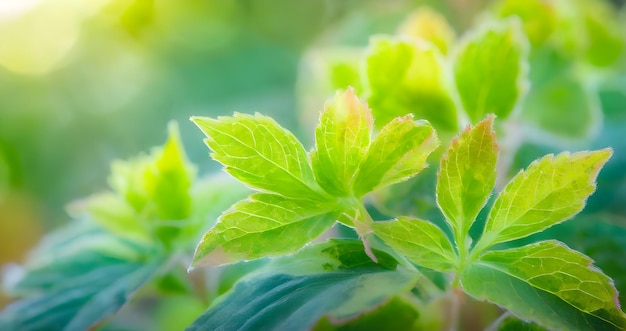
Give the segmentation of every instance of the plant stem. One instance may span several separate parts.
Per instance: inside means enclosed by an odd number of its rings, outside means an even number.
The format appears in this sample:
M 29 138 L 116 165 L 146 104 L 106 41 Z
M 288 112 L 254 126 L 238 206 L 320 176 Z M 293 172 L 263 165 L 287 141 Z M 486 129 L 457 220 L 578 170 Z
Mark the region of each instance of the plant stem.
M 456 286 L 453 288 L 450 309 L 449 327 L 448 330 L 451 331 L 455 331 L 459 329 L 460 317 L 461 311 L 461 307 L 463 303 L 463 299 L 464 293 L 460 287 Z

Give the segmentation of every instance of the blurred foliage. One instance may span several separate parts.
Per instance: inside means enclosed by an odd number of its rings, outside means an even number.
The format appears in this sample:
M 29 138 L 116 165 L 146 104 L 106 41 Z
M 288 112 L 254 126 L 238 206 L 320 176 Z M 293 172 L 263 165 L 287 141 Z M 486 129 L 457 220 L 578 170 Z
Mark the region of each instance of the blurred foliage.
M 402 45 L 409 38 L 423 38 L 422 49 L 394 50 L 447 67 L 466 38 L 465 32 L 485 20 L 508 18 L 518 21 L 529 42 L 528 67 L 529 90 L 516 109 L 498 118 L 506 168 L 511 176 L 541 155 L 566 149 L 614 148 L 614 155 L 598 179 L 598 188 L 581 217 L 546 233 L 591 256 L 614 279 L 623 303 L 626 286 L 623 254 L 626 250 L 626 143 L 624 132 L 626 121 L 626 11 L 624 1 L 564 0 L 440 1 L 394 0 L 390 1 L 194 0 L 177 1 L 159 0 L 24 0 L 0 3 L 0 264 L 22 260 L 44 232 L 67 222 L 63 205 L 96 192 L 104 192 L 72 204 L 69 209 L 75 219 L 89 218 L 116 238 L 139 240 L 149 247 L 140 249 L 145 256 L 153 254 L 161 267 L 167 258 L 151 251 L 166 244 L 188 254 L 199 233 L 246 190 L 240 187 L 221 195 L 233 182 L 213 176 L 192 187 L 193 180 L 217 170 L 200 141 L 202 135 L 186 120 L 192 115 L 215 116 L 239 111 L 264 113 L 277 119 L 304 140 L 310 139 L 321 105 L 336 89 L 350 85 L 369 99 L 375 112 L 387 106 L 395 112 L 426 114 L 428 107 L 449 113 L 441 125 L 451 133 L 441 133 L 443 142 L 468 122 L 457 100 L 447 100 L 452 72 L 412 68 L 401 83 L 391 76 L 386 80 L 364 79 L 371 71 L 376 78 L 386 78 L 391 44 Z M 161 273 L 148 270 L 155 280 L 142 294 L 142 299 L 110 322 L 109 328 L 139 326 L 169 331 L 190 323 L 206 306 L 204 294 L 222 294 L 256 265 L 226 267 L 216 278 L 216 288 L 198 290 L 193 276 L 176 278 L 184 272 L 178 264 Z M 412 214 L 443 222 L 431 193 L 437 168 L 433 164 L 423 176 L 371 196 L 382 214 Z M 168 121 L 178 121 L 181 139 L 147 155 L 130 158 L 163 140 Z M 396 297 L 362 319 L 338 327 L 348 329 L 377 318 L 385 309 L 409 307 Z M 187 156 L 173 163 L 155 161 L 184 145 Z M 367 94 L 370 82 L 394 98 L 386 99 Z M 392 34 L 395 41 L 383 40 L 368 46 L 371 35 Z M 501 325 L 502 330 L 519 327 L 523 323 L 513 317 Z M 183 201 L 172 201 L 162 193 L 179 189 Z M 141 319 L 157 310 L 159 322 Z M 366 60 L 375 63 L 379 54 L 380 68 L 368 69 Z M 82 263 L 79 254 L 69 257 L 68 264 Z M 409 309 L 401 322 L 410 322 L 415 312 Z M 106 174 L 113 159 L 113 163 L 108 192 Z M 324 328 L 333 321 L 321 320 L 317 327 Z M 197 298 L 185 294 L 201 291 Z M 388 199 L 400 195 L 407 199 Z

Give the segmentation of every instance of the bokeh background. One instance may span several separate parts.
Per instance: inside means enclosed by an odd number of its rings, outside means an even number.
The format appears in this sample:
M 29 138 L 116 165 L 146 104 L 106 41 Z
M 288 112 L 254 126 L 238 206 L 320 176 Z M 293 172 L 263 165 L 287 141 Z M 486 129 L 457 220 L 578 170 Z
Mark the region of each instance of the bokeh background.
M 277 118 L 281 124 L 295 131 L 299 130 L 296 89 L 301 58 L 309 49 L 338 39 L 363 47 L 372 33 L 392 33 L 407 13 L 425 1 L 395 1 L 189 0 L 180 1 L 160 0 L 0 0 L 0 262 L 20 260 L 42 233 L 66 222 L 65 206 L 74 200 L 105 189 L 110 162 L 114 159 L 127 158 L 165 141 L 167 123 L 172 120 L 179 122 L 185 147 L 190 158 L 204 174 L 218 168 L 210 159 L 200 132 L 187 119 L 192 115 L 214 116 L 230 114 L 234 111 L 263 113 Z M 459 24 L 466 24 L 471 16 L 470 12 L 452 12 Z M 460 1 L 462 7 L 478 10 L 481 1 Z M 432 1 L 430 5 L 445 10 L 451 5 Z
M 373 33 L 393 33 L 409 12 L 422 5 L 427 5 L 443 13 L 459 33 L 470 26 L 488 1 L 470 0 L 425 1 L 302 0 L 0 0 L 0 263 L 22 260 L 29 248 L 37 242 L 42 234 L 67 222 L 64 206 L 74 200 L 105 189 L 110 162 L 144 152 L 165 141 L 167 122 L 177 120 L 189 158 L 205 174 L 218 169 L 201 140 L 203 135 L 187 119 L 192 115 L 216 116 L 230 114 L 234 111 L 263 113 L 275 117 L 283 125 L 304 137 L 310 134 L 311 123 L 304 123 L 299 113 L 299 70 L 303 56 L 315 48 L 340 42 L 346 46 L 364 46 Z M 626 149 L 626 75 L 599 96 L 605 107 L 605 131 L 591 144 Z M 624 200 L 614 200 L 615 191 L 626 195 L 626 186 L 615 180 L 604 180 L 610 187 L 599 206 L 625 211 Z M 623 178 L 624 155 L 616 152 L 619 161 L 606 170 L 617 178 Z M 617 10 L 625 2 L 616 0 L 611 3 Z

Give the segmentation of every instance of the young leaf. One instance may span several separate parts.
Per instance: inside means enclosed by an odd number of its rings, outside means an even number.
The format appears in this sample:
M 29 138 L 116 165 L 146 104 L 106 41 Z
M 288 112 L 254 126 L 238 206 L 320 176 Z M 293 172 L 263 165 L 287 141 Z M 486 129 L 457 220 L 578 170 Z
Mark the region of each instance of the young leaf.
M 396 117 L 408 114 L 414 114 L 417 118 L 429 120 L 438 130 L 454 131 L 458 129 L 456 106 L 451 96 L 452 84 L 448 76 L 445 62 L 442 56 L 434 46 L 423 40 L 405 37 L 404 39 L 375 38 L 371 42 L 366 61 L 367 65 L 367 79 L 371 93 L 368 102 L 373 110 L 376 123 L 378 127 L 386 124 Z
M 455 57 L 454 66 L 454 73 L 457 87 L 464 109 L 472 122 L 477 122 L 491 112 L 501 118 L 507 118 L 516 107 L 519 101 L 528 89 L 527 74 L 527 41 L 514 21 L 507 21 L 503 23 L 486 25 L 472 34 L 465 37 Z
M 481 121 L 473 128 L 469 127 L 457 138 L 453 140 L 446 154 L 441 160 L 436 189 L 437 202 L 446 219 L 453 229 L 455 239 L 459 247 L 465 244 L 465 239 L 472 224 L 480 211 L 487 201 L 494 187 L 496 176 L 497 147 L 495 133 L 492 128 L 493 124 L 493 116 L 489 116 L 486 120 Z
M 283 195 L 288 197 L 316 199 L 322 195 L 316 183 L 306 152 L 295 136 L 282 127 L 271 118 L 258 114 L 254 116 L 236 113 L 233 117 L 219 117 L 215 119 L 203 117 L 192 117 L 192 121 L 207 135 L 206 143 L 213 152 L 211 156 L 216 160 L 224 165 L 226 171 L 239 180 L 255 188 Z
M 417 219 L 406 217 L 400 217 L 391 221 L 375 222 L 371 225 L 375 234 L 385 241 L 390 246 L 407 257 L 411 261 L 419 265 L 439 271 L 444 272 L 452 270 L 457 263 L 458 259 L 452 246 L 449 240 L 442 230 L 435 225 L 429 222 Z
M 535 321 L 545 327 L 552 329 L 578 330 L 579 329 L 614 330 L 626 328 L 626 315 L 620 309 L 617 300 L 617 292 L 609 278 L 593 266 L 591 259 L 571 249 L 556 241 L 545 241 L 534 244 L 502 251 L 493 251 L 485 254 L 463 272 L 461 280 L 463 288 L 470 294 L 480 299 L 485 299 L 503 306 L 522 319 Z
M 316 148 L 311 155 L 312 163 L 316 178 L 321 187 L 335 196 L 346 196 L 351 194 L 353 179 L 362 161 L 369 146 L 373 120 L 371 113 L 367 106 L 358 99 L 350 87 L 347 91 L 337 93 L 334 100 L 326 105 L 325 110 L 321 115 L 320 122 L 315 132 Z
M 500 17 L 507 17 L 516 16 L 521 20 L 524 31 L 533 46 L 539 46 L 545 42 L 551 35 L 555 27 L 555 11 L 551 2 L 539 0 L 507 0 L 505 1 L 500 1 L 496 8 L 496 14 Z
M 403 23 L 398 32 L 399 33 L 421 38 L 432 42 L 445 56 L 456 37 L 455 32 L 443 16 L 437 12 L 425 7 L 423 7 L 415 12 Z
M 312 240 L 316 238 L 333 225 L 337 217 L 336 213 L 330 212 L 328 207 L 318 204 L 314 204 L 310 201 L 296 200 L 273 194 L 258 193 L 236 204 L 220 217 L 215 227 L 206 233 L 196 249 L 193 265 L 203 264 L 216 265 L 232 263 L 242 260 L 249 260 L 271 255 L 279 255 L 295 252 Z
M 159 218 L 165 220 L 178 220 L 187 218 L 190 213 L 191 203 L 190 190 L 192 181 L 194 180 L 194 171 L 188 163 L 181 143 L 177 125 L 172 122 L 169 127 L 169 137 L 167 141 L 154 162 L 145 174 L 145 181 L 146 191 L 151 200 L 156 204 L 158 210 Z
M 109 184 L 113 190 L 125 200 L 137 212 L 142 212 L 149 202 L 149 199 L 146 191 L 145 178 L 146 170 L 150 167 L 151 159 L 148 155 L 139 155 L 141 156 L 128 160 L 114 160 L 111 164 L 111 173 L 108 179 Z
M 107 191 L 106 193 L 98 194 L 92 196 L 83 201 L 70 205 L 70 213 L 78 215 L 84 207 L 85 211 L 91 216 L 91 219 L 112 233 L 119 236 L 141 241 L 149 241 L 149 235 L 146 223 L 142 225 L 142 220 L 137 216 L 137 212 L 122 197 Z
M 556 156 L 548 155 L 534 162 L 524 171 L 520 171 L 507 185 L 497 198 L 489 214 L 485 227 L 484 233 L 477 245 L 483 249 L 493 244 L 525 237 L 571 218 L 583 209 L 586 199 L 595 189 L 595 180 L 601 168 L 607 161 L 612 154 L 610 148 L 593 152 L 563 153 Z
M 323 315 L 335 319 L 348 319 L 364 311 L 375 307 L 391 297 L 410 290 L 421 276 L 420 272 L 405 270 L 391 270 L 375 263 L 365 254 L 363 246 L 357 241 L 332 241 L 310 246 L 293 256 L 280 258 L 281 262 L 275 266 L 270 265 L 260 273 L 236 285 L 233 291 L 222 300 L 218 299 L 215 304 L 192 324 L 187 330 L 214 330 L 226 327 L 235 330 L 291 330 L 310 329 Z M 314 268 L 314 273 L 309 273 L 310 267 Z M 293 267 L 288 262 L 294 262 Z
M 354 192 L 356 196 L 361 196 L 377 188 L 393 184 L 407 179 L 414 176 L 427 166 L 426 159 L 439 145 L 439 141 L 433 128 L 429 123 L 421 121 L 415 122 L 412 115 L 407 115 L 395 119 L 382 128 L 372 143 L 354 181 Z

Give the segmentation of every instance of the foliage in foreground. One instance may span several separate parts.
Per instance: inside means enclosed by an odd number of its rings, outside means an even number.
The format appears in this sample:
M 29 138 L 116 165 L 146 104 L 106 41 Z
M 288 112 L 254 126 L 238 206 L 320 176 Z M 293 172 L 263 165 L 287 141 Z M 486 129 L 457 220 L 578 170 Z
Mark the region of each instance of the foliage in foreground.
M 497 17 L 519 16 L 487 22 L 457 42 L 448 25 L 434 12 L 420 11 L 402 27 L 413 36 L 374 37 L 364 58 L 350 60 L 328 85 L 341 89 L 326 105 L 315 130 L 315 146 L 309 153 L 295 136 L 268 116 L 240 114 L 215 118 L 193 117 L 214 157 L 231 177 L 214 176 L 198 181 L 184 153 L 174 126 L 165 145 L 146 156 L 113 163 L 109 191 L 72 205 L 73 224 L 45 239 L 9 289 L 22 298 L 0 313 L 0 329 L 32 330 L 53 329 L 68 330 L 132 328 L 149 329 L 170 319 L 193 330 L 234 329 L 438 329 L 456 327 L 465 303 L 489 302 L 480 309 L 495 316 L 492 328 L 577 329 L 626 329 L 626 317 L 612 279 L 595 265 L 590 257 L 554 238 L 567 238 L 553 229 L 563 229 L 585 206 L 588 197 L 595 191 L 598 173 L 612 155 L 611 149 L 545 155 L 507 180 L 519 141 L 512 143 L 507 125 L 520 121 L 555 136 L 563 134 L 550 116 L 562 117 L 559 102 L 577 105 L 586 118 L 593 118 L 593 108 L 574 98 L 593 98 L 580 77 L 571 77 L 572 67 L 586 67 L 589 72 L 612 65 L 617 57 L 598 54 L 559 31 L 553 39 L 543 38 L 563 23 L 551 14 L 524 17 L 525 10 L 545 14 L 542 2 L 508 2 L 492 9 Z M 597 32 L 596 12 L 577 1 L 591 43 L 600 36 L 617 43 L 611 30 Z M 141 310 L 153 302 L 164 303 L 151 320 L 134 321 L 127 316 L 110 317 L 123 307 Z M 411 202 L 415 196 L 427 196 L 434 202 L 425 213 L 404 212 L 404 208 L 387 208 L 390 202 Z M 560 57 L 561 75 L 538 78 L 531 68 L 539 67 L 546 55 Z M 557 100 L 541 93 L 564 80 L 585 93 Z M 593 121 L 578 121 L 565 131 L 577 138 L 591 134 Z M 393 191 L 417 179 L 432 180 L 432 187 L 419 182 L 404 191 Z M 619 242 L 617 251 L 603 246 L 595 256 L 622 251 L 626 244 Z M 613 269 L 604 271 L 617 278 L 621 274 Z M 538 115 L 536 105 L 545 105 Z M 590 235 L 604 230 L 592 228 Z

